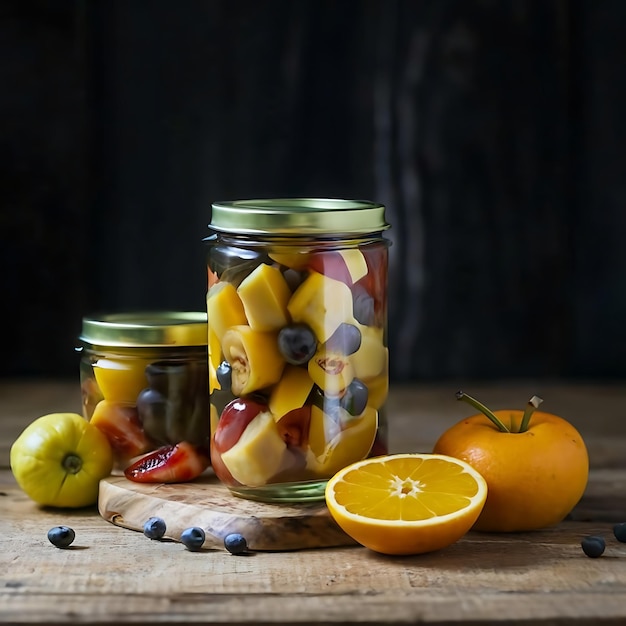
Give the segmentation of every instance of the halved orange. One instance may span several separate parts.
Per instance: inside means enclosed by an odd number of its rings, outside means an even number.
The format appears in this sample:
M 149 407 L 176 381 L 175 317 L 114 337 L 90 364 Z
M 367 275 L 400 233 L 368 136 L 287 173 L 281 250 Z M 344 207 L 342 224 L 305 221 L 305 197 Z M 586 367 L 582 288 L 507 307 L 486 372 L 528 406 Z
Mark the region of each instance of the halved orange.
M 362 545 L 380 553 L 396 555 L 418 554 L 437 550 L 452 544 L 469 531 L 481 512 L 487 498 L 487 484 L 483 477 L 466 462 L 445 455 L 417 454 L 395 454 L 370 458 L 353 464 L 339 471 L 328 481 L 325 494 L 327 507 L 337 524 L 351 537 Z

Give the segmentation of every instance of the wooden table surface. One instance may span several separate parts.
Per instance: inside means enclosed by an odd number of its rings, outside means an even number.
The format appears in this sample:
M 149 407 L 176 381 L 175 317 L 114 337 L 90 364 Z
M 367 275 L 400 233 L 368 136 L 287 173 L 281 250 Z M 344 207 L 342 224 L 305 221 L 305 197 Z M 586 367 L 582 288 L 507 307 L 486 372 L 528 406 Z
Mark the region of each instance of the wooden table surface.
M 542 409 L 565 416 L 580 430 L 588 445 L 592 467 L 587 492 L 568 520 L 555 527 L 532 533 L 506 534 L 470 533 L 457 543 L 437 553 L 408 557 L 387 557 L 358 546 L 286 552 L 257 552 L 248 557 L 235 557 L 219 549 L 192 553 L 177 543 L 148 541 L 141 533 L 115 526 L 101 518 L 95 508 L 73 512 L 40 509 L 18 489 L 9 468 L 9 447 L 25 426 L 38 416 L 55 411 L 79 411 L 80 400 L 76 382 L 0 381 L 0 565 L 0 623 L 154 623 L 201 622 L 217 624 L 313 623 L 550 624 L 626 624 L 626 546 L 613 539 L 612 523 L 626 520 L 626 385 L 501 383 L 465 385 L 464 390 L 495 409 L 522 406 L 534 392 L 544 398 Z M 454 385 L 418 385 L 392 388 L 389 401 L 391 451 L 429 451 L 440 432 L 472 411 L 454 398 Z M 74 527 L 77 539 L 69 550 L 58 550 L 46 541 L 47 529 L 60 523 Z M 579 546 L 582 536 L 601 533 L 607 540 L 607 550 L 598 560 L 586 557 Z

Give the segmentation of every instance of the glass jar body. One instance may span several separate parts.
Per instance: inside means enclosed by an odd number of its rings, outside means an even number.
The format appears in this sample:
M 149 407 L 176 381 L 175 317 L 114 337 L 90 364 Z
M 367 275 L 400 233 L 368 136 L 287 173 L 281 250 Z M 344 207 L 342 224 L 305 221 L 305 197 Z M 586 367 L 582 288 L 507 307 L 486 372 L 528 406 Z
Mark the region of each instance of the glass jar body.
M 255 500 L 292 502 L 323 499 L 326 482 L 337 471 L 368 456 L 387 453 L 387 427 L 385 409 L 388 386 L 387 309 L 387 270 L 388 242 L 378 233 L 349 238 L 241 235 L 219 233 L 209 238 L 207 307 L 209 330 L 209 369 L 211 408 L 211 462 L 217 476 L 237 495 Z
M 140 456 L 185 442 L 189 443 L 208 467 L 209 431 L 208 351 L 205 346 L 103 346 L 81 341 L 80 350 L 80 378 L 83 416 L 105 433 L 112 447 L 115 461 L 114 474 L 120 474 Z M 171 477 L 176 480 L 178 468 L 171 467 Z

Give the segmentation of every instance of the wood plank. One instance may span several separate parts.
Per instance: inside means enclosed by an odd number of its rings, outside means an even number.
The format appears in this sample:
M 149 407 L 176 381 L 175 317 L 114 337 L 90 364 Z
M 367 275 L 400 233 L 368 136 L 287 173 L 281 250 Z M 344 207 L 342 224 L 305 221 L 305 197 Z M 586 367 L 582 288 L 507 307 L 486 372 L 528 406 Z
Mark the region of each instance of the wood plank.
M 2 507 L 0 538 L 3 561 L 11 566 L 0 571 L 0 621 L 63 623 L 172 623 L 180 621 L 222 623 L 395 623 L 420 621 L 426 623 L 513 623 L 554 624 L 560 623 L 605 624 L 626 620 L 626 547 L 610 537 L 610 523 L 570 521 L 540 532 L 515 534 L 471 533 L 455 544 L 436 553 L 410 557 L 388 557 L 357 547 L 281 552 L 256 552 L 250 557 L 236 557 L 216 548 L 192 554 L 173 541 L 150 541 L 140 533 L 120 528 L 103 520 L 94 509 L 74 511 L 41 510 L 17 490 L 8 471 L 0 472 Z M 45 534 L 50 527 L 63 522 L 76 529 L 76 541 L 71 549 L 61 551 L 48 544 Z M 608 548 L 600 559 L 590 559 L 581 552 L 579 540 L 587 534 L 604 534 Z M 624 492 L 626 474 L 621 473 L 618 487 Z M 609 487 L 602 475 L 594 483 Z
M 75 382 L 39 384 L 0 382 L 0 451 L 5 469 L 0 469 L 0 554 L 9 567 L 0 569 L 0 622 L 90 623 L 150 623 L 203 622 L 239 624 L 264 623 L 398 623 L 417 622 L 437 624 L 613 624 L 626 622 L 626 546 L 612 538 L 612 523 L 626 520 L 626 478 L 624 425 L 621 417 L 626 391 L 616 386 L 581 385 L 575 388 L 556 383 L 537 390 L 531 382 L 471 386 L 471 393 L 495 408 L 510 406 L 514 399 L 537 392 L 544 396 L 552 411 L 565 415 L 584 433 L 594 461 L 587 490 L 568 520 L 553 528 L 532 533 L 500 534 L 471 532 L 454 545 L 436 553 L 412 557 L 385 557 L 358 546 L 286 551 L 255 551 L 251 557 L 233 557 L 218 546 L 193 554 L 175 541 L 149 541 L 141 533 L 105 521 L 94 507 L 79 511 L 40 509 L 19 490 L 6 464 L 11 437 L 38 415 L 79 404 Z M 467 415 L 469 408 L 453 399 L 455 387 L 442 385 L 392 387 L 389 403 L 391 446 L 396 451 L 426 449 L 446 426 Z M 46 540 L 47 529 L 56 524 L 68 524 L 77 531 L 74 547 L 58 551 Z M 588 559 L 579 547 L 582 536 L 601 533 L 607 540 L 606 552 L 600 559 Z

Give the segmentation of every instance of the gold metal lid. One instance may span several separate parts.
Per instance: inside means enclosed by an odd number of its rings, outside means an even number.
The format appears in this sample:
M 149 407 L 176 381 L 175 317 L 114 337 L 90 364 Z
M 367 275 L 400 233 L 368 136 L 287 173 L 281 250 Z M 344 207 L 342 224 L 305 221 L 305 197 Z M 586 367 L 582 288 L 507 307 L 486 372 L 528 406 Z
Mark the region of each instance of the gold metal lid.
M 82 323 L 82 333 L 79 338 L 83 342 L 93 345 L 119 347 L 136 347 L 203 346 L 208 343 L 207 312 L 136 312 L 112 314 L 95 317 L 84 317 Z
M 385 209 L 384 205 L 367 201 L 323 198 L 280 198 L 278 199 L 254 199 L 212 203 L 212 222 L 208 226 L 217 232 L 245 234 L 337 236 L 335 235 L 360 235 L 380 232 L 390 227 L 385 220 Z

